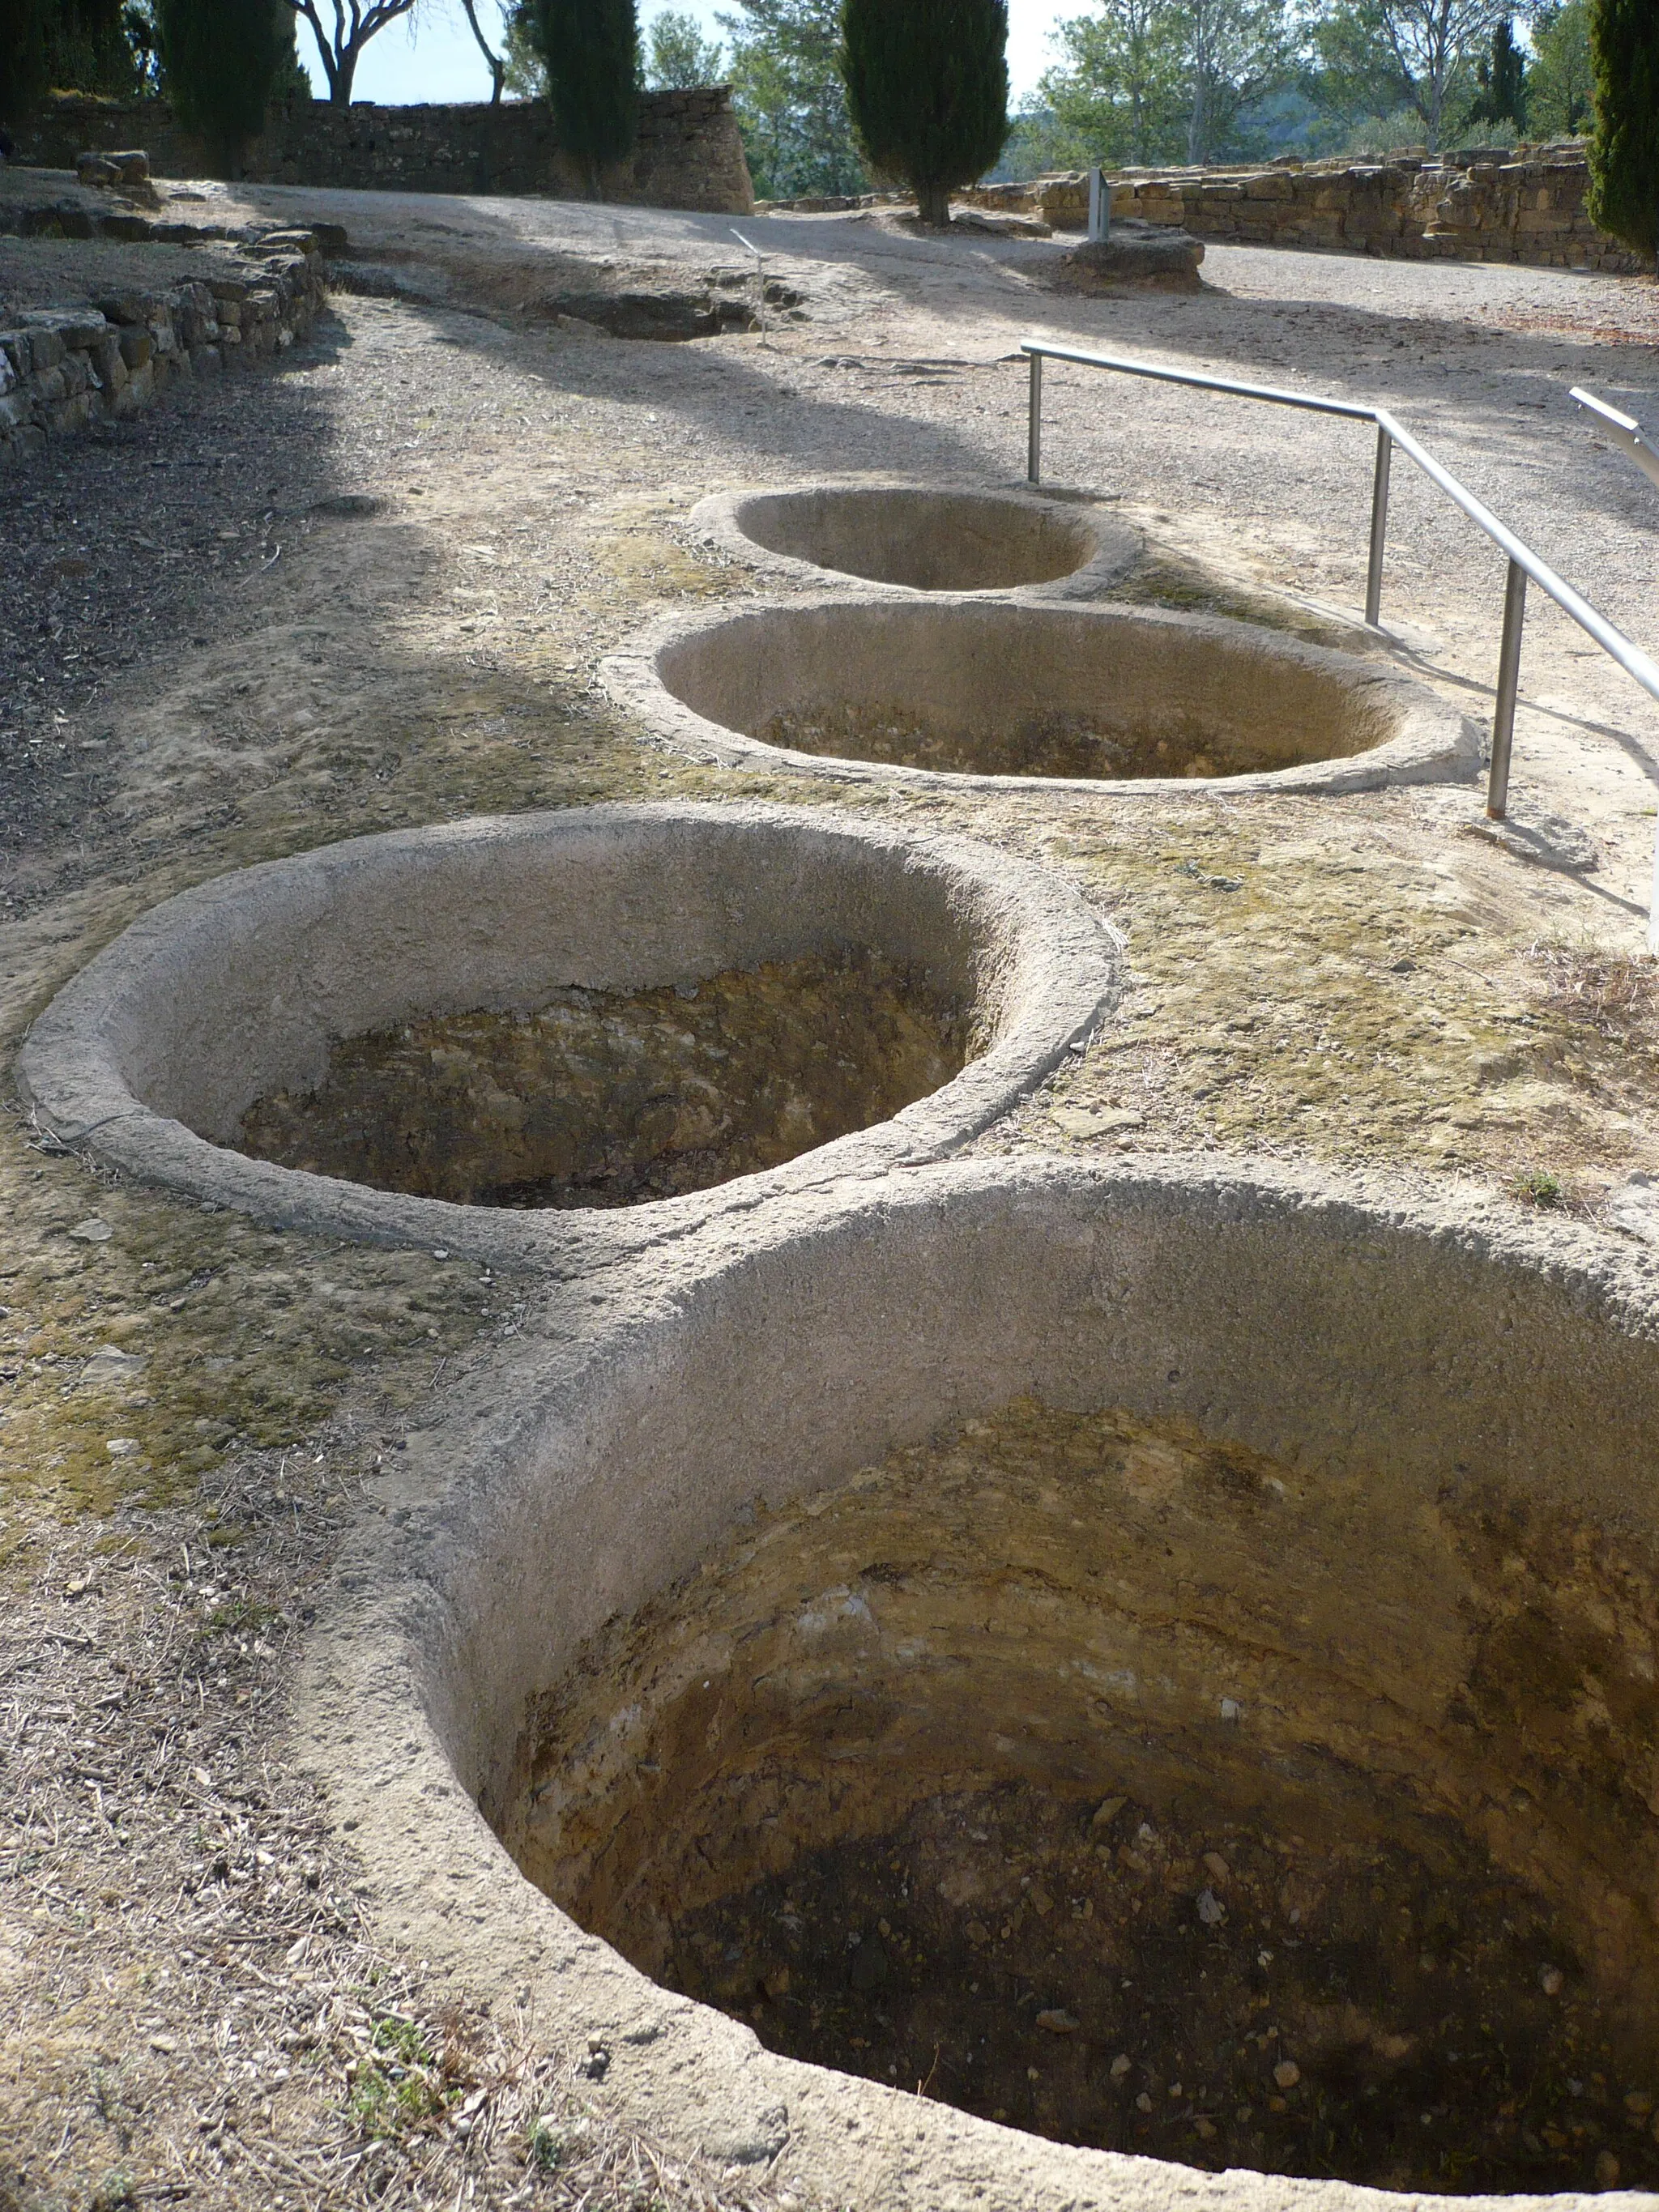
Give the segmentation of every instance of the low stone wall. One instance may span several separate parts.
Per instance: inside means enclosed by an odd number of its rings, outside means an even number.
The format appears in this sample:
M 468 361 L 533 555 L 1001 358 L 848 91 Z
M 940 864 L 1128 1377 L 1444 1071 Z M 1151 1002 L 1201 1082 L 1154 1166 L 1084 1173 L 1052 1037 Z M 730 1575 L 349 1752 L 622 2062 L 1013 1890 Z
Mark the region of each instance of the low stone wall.
M 48 438 L 72 434 L 95 422 L 125 419 L 143 409 L 175 381 L 268 357 L 288 346 L 309 326 L 325 298 L 321 249 L 309 232 L 279 232 L 237 256 L 238 269 L 151 293 L 135 286 L 101 295 L 93 306 L 27 311 L 0 324 L 0 469 L 39 449 Z
M 1436 161 L 1415 152 L 1394 154 L 1379 161 L 1280 162 L 1267 168 L 1118 173 L 1113 179 L 1113 214 L 1182 228 L 1201 239 L 1268 246 L 1339 248 L 1395 258 L 1452 258 L 1634 273 L 1648 264 L 1591 223 L 1584 206 L 1589 174 L 1583 145 L 1570 142 L 1504 154 L 1448 155 Z M 987 187 L 962 195 L 983 207 L 1039 213 L 1057 229 L 1082 230 L 1087 222 L 1087 174 L 1042 178 L 1029 185 Z
M 538 100 L 489 105 L 384 106 L 299 101 L 275 114 L 265 134 L 249 147 L 241 173 L 246 180 L 338 188 L 583 198 L 586 182 L 578 167 L 558 146 L 550 108 Z M 726 87 L 647 94 L 641 97 L 636 147 L 630 159 L 604 174 L 605 197 L 617 201 L 704 211 L 750 213 L 754 194 Z M 204 149 L 179 130 L 165 100 L 127 104 L 57 94 L 37 121 L 17 134 L 21 158 L 49 167 L 71 167 L 80 152 L 143 146 L 155 175 L 179 178 L 211 173 Z

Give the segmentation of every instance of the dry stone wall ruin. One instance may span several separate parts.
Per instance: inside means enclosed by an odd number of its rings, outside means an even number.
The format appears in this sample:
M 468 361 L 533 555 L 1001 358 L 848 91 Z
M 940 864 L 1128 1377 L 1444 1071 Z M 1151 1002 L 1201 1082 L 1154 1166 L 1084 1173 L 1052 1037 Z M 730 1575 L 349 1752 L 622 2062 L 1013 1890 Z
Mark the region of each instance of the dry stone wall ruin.
M 1177 228 L 1203 240 L 1254 245 L 1346 249 L 1392 258 L 1474 259 L 1634 274 L 1646 264 L 1592 223 L 1584 206 L 1589 173 L 1582 143 L 1571 142 L 1528 149 L 1468 150 L 1431 158 L 1419 149 L 1394 153 L 1379 161 L 1285 161 L 1253 170 L 1218 168 L 1121 172 L 1113 180 L 1112 216 Z M 987 208 L 1039 214 L 1056 230 L 1082 230 L 1087 226 L 1086 173 L 985 188 L 963 196 Z
M 0 471 L 40 448 L 49 438 L 73 434 L 95 423 L 126 419 L 148 406 L 174 382 L 263 360 L 284 349 L 307 330 L 326 298 L 321 244 L 311 230 L 283 230 L 242 246 L 221 245 L 222 264 L 207 276 L 150 291 L 134 283 L 86 304 L 23 312 L 0 320 Z M 127 238 L 144 218 L 125 214 L 110 218 Z M 48 231 L 54 211 L 45 210 L 33 227 Z M 181 226 L 150 226 L 173 240 Z M 89 219 L 77 210 L 64 211 L 91 228 Z
M 586 180 L 558 144 L 550 110 L 538 100 L 447 106 L 295 103 L 275 114 L 265 133 L 248 148 L 241 172 L 246 180 L 347 189 L 512 195 L 586 196 Z M 727 87 L 642 94 L 635 153 L 603 177 L 606 199 L 707 212 L 751 212 L 753 192 Z M 71 167 L 81 153 L 143 145 L 160 177 L 191 177 L 207 173 L 205 152 L 180 130 L 165 100 L 126 104 L 59 94 L 19 141 L 21 158 L 47 167 Z

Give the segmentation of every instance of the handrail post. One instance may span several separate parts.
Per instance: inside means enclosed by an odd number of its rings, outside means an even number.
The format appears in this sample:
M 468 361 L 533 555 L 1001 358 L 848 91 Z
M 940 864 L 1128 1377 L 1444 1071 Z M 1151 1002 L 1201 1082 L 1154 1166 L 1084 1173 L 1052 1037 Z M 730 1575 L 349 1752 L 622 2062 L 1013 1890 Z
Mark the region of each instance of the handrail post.
M 1042 356 L 1034 352 L 1030 356 L 1030 384 L 1028 437 L 1028 481 L 1034 485 L 1039 484 L 1041 477 L 1041 459 L 1042 377 Z
M 1490 819 L 1503 820 L 1505 817 L 1527 585 L 1527 573 L 1513 558 L 1509 562 L 1493 722 L 1492 753 L 1486 811 Z
M 1378 628 L 1388 515 L 1393 438 L 1387 427 L 1380 422 L 1377 428 L 1364 619 L 1368 627 Z

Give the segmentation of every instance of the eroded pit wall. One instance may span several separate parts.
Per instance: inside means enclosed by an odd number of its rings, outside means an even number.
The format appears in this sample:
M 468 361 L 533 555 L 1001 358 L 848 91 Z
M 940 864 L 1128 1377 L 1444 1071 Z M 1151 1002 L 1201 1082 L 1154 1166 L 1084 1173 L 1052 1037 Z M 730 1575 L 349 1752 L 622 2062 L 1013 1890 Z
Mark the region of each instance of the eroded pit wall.
M 1380 1182 L 1173 1161 L 1094 1170 L 1048 1162 L 922 1168 L 862 1197 L 805 1196 L 659 1252 L 599 1308 L 550 1307 L 539 1345 L 481 1384 L 477 1414 L 410 1454 L 386 1501 L 398 1533 L 352 1570 L 351 1614 L 318 1650 L 310 1696 L 312 1741 L 369 1863 L 386 1924 L 482 1990 L 544 1996 L 575 2048 L 603 2051 L 597 2095 L 671 2139 L 762 2160 L 842 2198 L 899 2205 L 1319 2204 L 1390 2201 L 1346 2185 L 1219 2175 L 1060 2147 L 761 2051 L 746 2029 L 657 1988 L 538 1894 L 483 1824 L 523 1847 L 529 1809 L 514 1796 L 526 1728 L 592 1638 L 672 1588 L 744 1532 L 843 1494 L 862 1470 L 1018 1401 L 1170 1425 L 1218 1450 L 1271 1461 L 1291 1495 L 1215 1510 L 1208 1532 L 1149 1497 L 1077 1545 L 1101 1570 L 1109 1636 L 1148 1638 L 1136 1680 L 1026 1717 L 1101 1745 L 1172 1729 L 1193 1775 L 1237 1801 L 1303 1760 L 1370 1781 L 1414 1819 L 1450 1820 L 1500 1865 L 1560 1899 L 1604 1999 L 1644 2029 L 1659 1884 L 1653 1586 L 1659 1273 L 1588 1231 L 1528 1224 L 1480 1204 L 1427 1211 Z M 653 1832 L 654 1777 L 623 1778 L 631 1850 Z M 1162 1682 L 1135 1590 L 1165 1635 L 1201 1626 Z M 939 1502 L 940 1559 L 965 1536 Z M 742 1665 L 741 1650 L 711 1651 L 707 1680 Z M 899 1499 L 920 1542 L 931 1501 Z M 878 1626 L 884 1601 L 878 1575 L 863 1594 Z M 1170 1559 L 1135 1565 L 1160 1538 Z

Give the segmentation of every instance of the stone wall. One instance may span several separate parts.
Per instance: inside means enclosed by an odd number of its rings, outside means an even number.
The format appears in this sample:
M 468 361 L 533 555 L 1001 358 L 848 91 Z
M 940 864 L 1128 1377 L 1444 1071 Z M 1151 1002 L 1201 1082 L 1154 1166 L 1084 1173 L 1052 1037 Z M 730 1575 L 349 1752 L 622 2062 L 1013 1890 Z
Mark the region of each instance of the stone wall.
M 1484 149 L 1431 159 L 1420 151 L 1402 151 L 1375 161 L 1278 162 L 1266 168 L 1119 172 L 1113 179 L 1113 215 L 1177 226 L 1204 240 L 1285 246 L 1337 248 L 1398 258 L 1492 260 L 1630 273 L 1648 264 L 1592 225 L 1583 206 L 1589 174 L 1582 143 L 1569 143 L 1516 150 Z M 1030 185 L 989 187 L 963 196 L 983 206 L 1039 213 L 1057 229 L 1080 230 L 1086 226 L 1086 174 L 1041 179 Z
M 275 232 L 236 257 L 223 272 L 152 293 L 133 287 L 100 296 L 94 306 L 33 310 L 0 321 L 0 470 L 40 447 L 49 437 L 71 434 L 99 422 L 125 419 L 152 403 L 173 382 L 265 358 L 287 347 L 308 327 L 325 297 L 321 250 L 312 233 Z
M 582 198 L 586 184 L 577 167 L 557 146 L 550 111 L 542 100 L 487 105 L 383 106 L 301 101 L 276 112 L 265 134 L 249 148 L 242 174 L 247 180 L 343 188 Z M 642 94 L 636 148 L 630 160 L 604 174 L 605 197 L 617 201 L 715 212 L 751 212 L 754 195 L 728 91 L 724 87 Z M 143 146 L 156 175 L 179 178 L 211 173 L 205 151 L 179 130 L 166 101 L 118 102 L 56 94 L 33 125 L 18 133 L 21 157 L 45 167 L 71 168 L 81 151 Z

